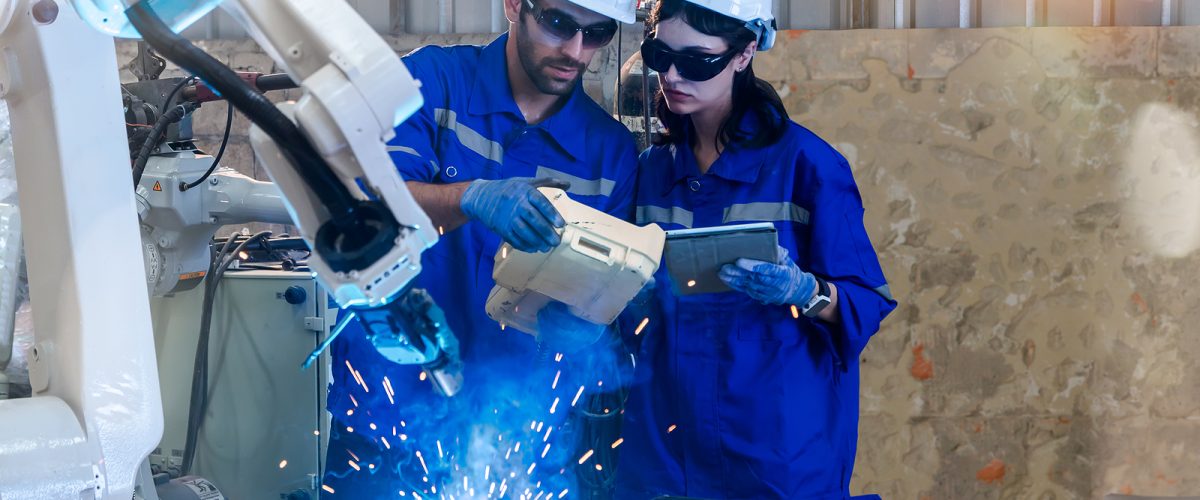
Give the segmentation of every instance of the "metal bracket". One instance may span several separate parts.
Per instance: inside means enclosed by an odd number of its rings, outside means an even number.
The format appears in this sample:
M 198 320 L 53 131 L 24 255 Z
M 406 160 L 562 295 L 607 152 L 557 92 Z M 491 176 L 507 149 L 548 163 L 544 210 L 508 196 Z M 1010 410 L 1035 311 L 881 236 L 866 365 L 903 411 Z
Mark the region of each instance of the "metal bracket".
M 318 317 L 304 317 L 304 325 L 305 329 L 311 331 L 320 333 L 325 331 L 326 327 L 324 318 Z
M 129 65 L 131 71 L 139 81 L 157 80 L 165 69 L 166 63 L 164 58 L 156 54 L 153 48 L 149 47 L 144 41 L 137 42 L 138 52 Z

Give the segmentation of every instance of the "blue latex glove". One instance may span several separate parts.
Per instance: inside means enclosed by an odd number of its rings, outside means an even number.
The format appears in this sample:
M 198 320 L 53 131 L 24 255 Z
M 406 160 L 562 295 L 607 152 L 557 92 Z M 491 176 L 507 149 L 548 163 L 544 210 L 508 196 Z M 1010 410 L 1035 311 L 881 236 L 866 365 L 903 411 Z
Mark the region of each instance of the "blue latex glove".
M 572 354 L 583 350 L 599 341 L 607 329 L 607 325 L 599 325 L 578 317 L 570 312 L 568 305 L 555 301 L 548 304 L 538 312 L 539 341 L 553 352 Z
M 560 243 L 561 238 L 556 228 L 562 228 L 566 223 L 546 197 L 537 191 L 537 187 L 553 187 L 566 190 L 569 186 L 569 182 L 553 179 L 512 178 L 499 180 L 474 180 L 464 193 L 459 206 L 469 218 L 479 220 L 517 250 L 527 252 L 542 252 L 551 250 Z
M 720 269 L 719 276 L 728 286 L 766 304 L 779 305 L 783 304 L 804 305 L 815 295 L 817 288 L 815 276 L 801 270 L 789 256 L 786 249 L 778 247 L 779 256 L 778 263 L 772 263 L 750 259 L 738 259 L 734 265 L 727 264 Z

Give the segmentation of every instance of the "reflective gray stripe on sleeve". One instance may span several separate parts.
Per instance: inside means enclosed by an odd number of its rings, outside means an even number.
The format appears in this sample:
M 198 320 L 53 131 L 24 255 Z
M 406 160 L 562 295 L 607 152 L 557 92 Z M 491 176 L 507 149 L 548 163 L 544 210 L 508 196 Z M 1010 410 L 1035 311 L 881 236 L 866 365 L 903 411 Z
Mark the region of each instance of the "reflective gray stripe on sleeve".
M 504 149 L 502 145 L 485 137 L 473 129 L 457 121 L 457 116 L 454 111 L 438 107 L 435 111 L 435 119 L 441 128 L 454 131 L 460 143 L 465 147 L 485 158 L 492 161 L 501 162 L 504 154 Z
M 409 147 L 403 146 L 396 146 L 390 145 L 385 148 L 389 152 L 402 152 L 420 158 L 424 158 L 414 149 Z
M 415 157 L 424 160 L 424 159 L 415 149 L 404 146 L 394 146 L 390 145 L 386 147 L 387 152 L 401 152 Z M 432 169 L 432 175 L 436 176 L 440 170 L 438 163 L 434 160 L 428 160 L 428 163 Z
M 872 290 L 874 291 L 886 299 L 890 301 L 895 301 L 891 293 L 889 285 L 885 285 L 878 287 Z
M 637 224 L 642 225 L 650 223 L 671 223 L 680 225 L 686 228 L 691 228 L 693 223 L 693 213 L 678 207 L 638 206 L 636 209 L 636 218 Z
M 789 221 L 804 224 L 809 224 L 810 215 L 807 210 L 790 202 L 756 202 L 758 203 L 736 204 L 732 205 L 724 211 L 723 222 L 727 223 L 735 221 Z
M 571 182 L 570 188 L 566 191 L 574 195 L 587 196 L 611 196 L 615 186 L 615 181 L 602 178 L 595 180 L 584 179 L 570 174 L 539 165 L 535 174 L 535 178 L 555 178 L 561 180 Z

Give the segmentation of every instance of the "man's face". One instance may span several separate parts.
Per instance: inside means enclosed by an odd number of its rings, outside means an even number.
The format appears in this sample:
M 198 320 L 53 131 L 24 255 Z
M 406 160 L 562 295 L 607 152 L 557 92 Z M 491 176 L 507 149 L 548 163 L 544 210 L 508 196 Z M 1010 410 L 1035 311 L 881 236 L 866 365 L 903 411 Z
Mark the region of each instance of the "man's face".
M 523 69 L 540 92 L 553 95 L 569 95 L 582 76 L 597 50 L 608 42 L 602 35 L 617 26 L 613 20 L 565 0 L 518 0 L 521 4 L 519 20 L 512 28 L 512 35 L 516 38 L 518 54 Z M 575 27 L 584 28 L 584 32 L 575 31 L 568 34 L 568 30 Z

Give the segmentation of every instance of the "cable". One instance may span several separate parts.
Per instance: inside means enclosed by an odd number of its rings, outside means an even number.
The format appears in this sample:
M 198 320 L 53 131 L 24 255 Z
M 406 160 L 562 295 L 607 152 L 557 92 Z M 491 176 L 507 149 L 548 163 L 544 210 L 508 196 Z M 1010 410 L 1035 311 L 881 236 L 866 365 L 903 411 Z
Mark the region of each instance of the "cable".
M 195 103 L 184 103 L 166 112 L 155 124 L 150 133 L 143 142 L 133 165 L 133 182 L 135 190 L 139 185 L 149 158 L 158 142 L 165 136 L 166 130 L 170 125 L 183 119 L 183 117 L 195 110 L 199 105 Z
M 165 110 L 169 108 L 176 94 L 178 94 L 182 88 L 195 79 L 195 76 L 189 75 L 175 85 L 166 97 L 160 109 Z
M 208 373 L 210 337 L 213 305 L 218 286 L 228 268 L 239 259 L 238 255 L 245 247 L 254 242 L 270 236 L 270 232 L 262 231 L 234 246 L 240 235 L 235 233 L 225 243 L 210 263 L 209 271 L 205 283 L 205 290 L 200 329 L 194 361 L 189 410 L 184 453 L 180 470 L 181 477 L 190 473 L 198 445 L 198 433 L 203 424 L 208 404 Z
M 150 6 L 150 2 L 139 2 L 125 11 L 127 16 L 142 36 L 158 53 L 202 79 L 271 137 L 279 147 L 280 152 L 292 163 L 308 187 L 329 211 L 333 223 L 339 227 L 348 228 L 355 225 L 357 200 L 299 130 L 297 126 L 263 95 L 248 85 L 232 70 L 184 38 L 176 34 L 161 20 Z
M 189 183 L 181 182 L 180 187 L 181 192 L 194 188 L 200 185 L 209 178 L 218 166 L 229 140 L 232 122 L 234 114 L 234 108 L 231 104 L 227 103 L 227 117 L 223 136 L 217 153 L 214 158 L 212 163 L 206 172 L 200 178 L 193 182 Z

